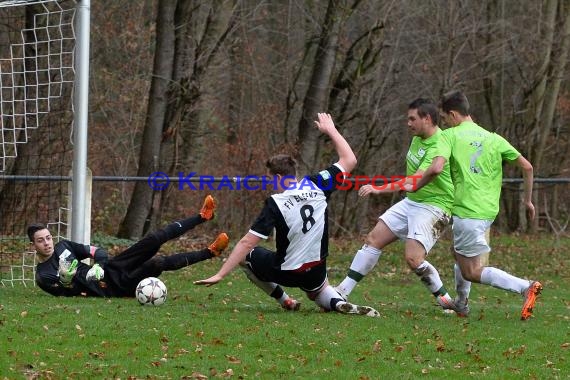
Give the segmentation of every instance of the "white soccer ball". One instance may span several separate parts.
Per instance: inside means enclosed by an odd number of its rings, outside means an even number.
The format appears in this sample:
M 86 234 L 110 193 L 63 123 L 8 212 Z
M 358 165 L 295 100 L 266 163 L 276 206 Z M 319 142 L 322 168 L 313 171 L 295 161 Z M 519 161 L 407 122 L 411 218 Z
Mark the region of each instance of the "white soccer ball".
M 167 295 L 167 289 L 164 283 L 160 279 L 153 277 L 149 277 L 140 281 L 136 288 L 135 295 L 138 301 L 141 305 L 156 306 L 162 305 L 166 301 Z

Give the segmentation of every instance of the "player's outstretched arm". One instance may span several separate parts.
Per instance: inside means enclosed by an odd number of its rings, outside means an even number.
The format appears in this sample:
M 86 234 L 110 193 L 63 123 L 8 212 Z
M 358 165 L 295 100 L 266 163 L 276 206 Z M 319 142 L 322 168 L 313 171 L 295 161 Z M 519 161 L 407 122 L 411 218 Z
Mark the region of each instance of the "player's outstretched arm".
M 523 202 L 528 211 L 530 220 L 534 219 L 535 215 L 535 210 L 534 206 L 532 202 L 532 193 L 534 177 L 533 174 L 533 166 L 527 159 L 520 155 L 516 160 L 511 162 L 521 168 L 523 172 L 524 191 L 523 198 Z
M 357 159 L 351 147 L 345 139 L 336 128 L 330 114 L 326 113 L 318 113 L 317 115 L 318 119 L 315 124 L 319 131 L 329 136 L 339 157 L 338 163 L 342 168 L 348 172 L 351 172 L 357 164 Z
M 237 266 L 243 261 L 249 252 L 251 252 L 259 242 L 260 238 L 252 233 L 248 232 L 236 245 L 219 271 L 215 275 L 203 280 L 194 281 L 194 285 L 203 285 L 210 286 L 218 283 L 232 271 Z
M 447 161 L 444 157 L 440 156 L 436 156 L 432 161 L 431 165 L 428 167 L 419 180 L 417 175 L 412 176 L 412 182 L 404 184 L 405 190 L 409 192 L 414 192 L 420 189 L 429 183 L 433 180 L 442 172 Z
M 418 170 L 415 174 L 406 177 L 402 176 L 398 179 L 391 182 L 385 182 L 381 184 L 368 184 L 361 187 L 358 192 L 359 196 L 365 197 L 371 194 L 390 194 L 396 192 L 403 191 L 407 191 L 407 189 L 411 189 L 414 185 L 424 174 L 423 170 Z

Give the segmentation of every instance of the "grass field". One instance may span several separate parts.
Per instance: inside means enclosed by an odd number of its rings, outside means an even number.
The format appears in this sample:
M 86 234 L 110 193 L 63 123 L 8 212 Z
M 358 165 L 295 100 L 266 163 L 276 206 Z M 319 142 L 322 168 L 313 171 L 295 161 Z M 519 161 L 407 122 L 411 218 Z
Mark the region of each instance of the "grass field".
M 540 280 L 545 287 L 535 309 L 535 316 L 529 321 L 520 321 L 521 296 L 478 284 L 471 289 L 471 317 L 464 319 L 442 313 L 418 279 L 406 269 L 399 243 L 388 248 L 375 269 L 352 294 L 351 301 L 376 307 L 383 315 L 379 318 L 323 313 L 297 289 L 288 289 L 290 294 L 303 301 L 302 310 L 295 313 L 282 311 L 276 303 L 252 285 L 239 270 L 222 283 L 210 288 L 192 285 L 192 281 L 212 275 L 222 263 L 219 259 L 201 263 L 177 272 L 164 273 L 161 277 L 169 289 L 169 298 L 162 307 L 142 307 L 133 299 L 76 299 L 54 298 L 33 287 L 0 287 L 0 379 L 204 379 L 208 378 L 313 379 L 412 379 L 420 378 L 570 379 L 570 240 L 556 242 L 549 237 L 493 236 L 490 263 L 517 275 Z M 339 283 L 360 243 L 334 242 L 329 262 L 331 283 Z M 447 249 L 449 241 L 440 241 L 430 256 L 430 261 L 439 268 L 447 288 L 453 290 L 451 262 Z

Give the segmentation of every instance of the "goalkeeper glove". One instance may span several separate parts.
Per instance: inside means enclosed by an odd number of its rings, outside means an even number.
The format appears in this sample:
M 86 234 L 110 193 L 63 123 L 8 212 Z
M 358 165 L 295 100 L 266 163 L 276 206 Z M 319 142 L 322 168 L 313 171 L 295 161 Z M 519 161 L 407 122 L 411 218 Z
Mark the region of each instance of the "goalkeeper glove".
M 102 267 L 100 265 L 96 263 L 91 268 L 87 273 L 86 276 L 86 280 L 89 281 L 99 281 L 103 279 L 104 277 L 104 271 Z
M 60 258 L 59 265 L 59 270 L 58 270 L 60 281 L 64 286 L 70 286 L 75 275 L 77 271 L 78 260 L 74 259 L 70 264 L 65 258 Z

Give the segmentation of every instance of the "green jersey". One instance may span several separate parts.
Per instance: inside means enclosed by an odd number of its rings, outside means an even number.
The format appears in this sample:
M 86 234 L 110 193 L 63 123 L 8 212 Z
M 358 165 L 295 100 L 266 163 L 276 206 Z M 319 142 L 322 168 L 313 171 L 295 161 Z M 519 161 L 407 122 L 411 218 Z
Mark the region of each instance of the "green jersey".
M 435 156 L 441 156 L 447 159 L 451 167 L 451 174 L 455 188 L 455 199 L 452 214 L 462 218 L 489 220 L 494 220 L 499 210 L 499 203 L 502 184 L 502 164 L 504 160 L 511 161 L 516 160 L 521 154 L 500 135 L 488 131 L 471 121 L 465 121 L 457 126 L 445 130 L 442 135 L 434 152 Z
M 446 163 L 443 171 L 431 182 L 416 192 L 410 192 L 406 195 L 410 200 L 435 206 L 450 214 L 453 203 L 454 195 L 454 190 L 453 183 L 451 179 L 449 163 Z M 437 142 L 442 135 L 442 131 L 438 126 L 435 134 L 425 139 L 415 136 L 412 139 L 407 155 L 406 163 L 407 169 L 406 171 L 408 176 L 415 174 L 419 170 L 425 171 L 431 164 L 431 159 L 428 159 L 429 152 L 435 149 Z

